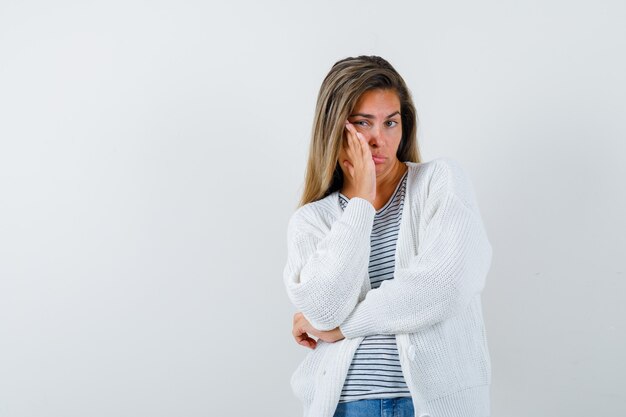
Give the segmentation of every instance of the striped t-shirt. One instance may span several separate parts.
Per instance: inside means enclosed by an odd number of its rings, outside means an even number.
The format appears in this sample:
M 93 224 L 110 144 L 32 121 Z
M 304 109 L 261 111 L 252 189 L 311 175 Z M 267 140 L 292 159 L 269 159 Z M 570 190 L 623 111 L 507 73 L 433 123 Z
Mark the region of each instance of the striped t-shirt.
M 412 397 L 403 377 L 396 344 L 395 335 L 371 335 L 365 337 L 355 352 L 343 386 L 339 402 L 345 402 L 363 399 L 405 397 Z M 384 280 L 393 279 L 395 264 L 395 252 L 405 194 L 407 173 L 405 173 L 388 202 L 375 214 L 371 235 L 371 248 L 369 264 L 369 275 L 372 291 L 376 290 Z M 346 207 L 349 199 L 339 192 L 339 203 L 342 209 Z

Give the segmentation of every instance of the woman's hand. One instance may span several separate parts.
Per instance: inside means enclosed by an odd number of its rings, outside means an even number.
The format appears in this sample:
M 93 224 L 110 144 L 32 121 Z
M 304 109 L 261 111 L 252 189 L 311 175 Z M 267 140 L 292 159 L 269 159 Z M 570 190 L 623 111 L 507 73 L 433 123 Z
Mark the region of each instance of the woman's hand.
M 317 344 L 316 340 L 309 336 L 309 334 L 318 338 L 326 342 L 331 343 L 345 338 L 338 327 L 329 331 L 320 331 L 314 328 L 304 316 L 301 312 L 296 312 L 293 318 L 293 326 L 292 333 L 297 343 L 309 348 L 314 349 Z
M 340 162 L 345 168 L 349 177 L 349 181 L 356 192 L 355 196 L 363 198 L 374 204 L 376 193 L 376 168 L 374 163 L 369 145 L 363 135 L 357 131 L 354 125 L 346 120 L 346 131 L 343 146 L 340 152 Z

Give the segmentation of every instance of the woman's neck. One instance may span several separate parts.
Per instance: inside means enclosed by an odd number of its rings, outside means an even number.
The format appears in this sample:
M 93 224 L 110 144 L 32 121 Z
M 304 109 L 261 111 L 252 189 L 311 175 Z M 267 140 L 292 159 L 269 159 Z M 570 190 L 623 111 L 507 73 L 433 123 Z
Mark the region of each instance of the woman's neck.
M 382 174 L 376 178 L 376 183 L 377 199 L 380 192 L 384 195 L 393 193 L 398 183 L 408 168 L 406 164 L 396 159 L 395 164 L 389 172 Z

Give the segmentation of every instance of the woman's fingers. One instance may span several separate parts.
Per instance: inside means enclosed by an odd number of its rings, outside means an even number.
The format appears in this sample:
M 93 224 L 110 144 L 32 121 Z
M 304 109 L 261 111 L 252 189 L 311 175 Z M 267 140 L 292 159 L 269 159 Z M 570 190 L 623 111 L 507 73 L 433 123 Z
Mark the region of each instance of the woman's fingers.
M 307 335 L 304 335 L 298 342 L 300 345 L 313 349 L 315 348 L 317 343 L 316 340 L 315 340 Z
M 345 146 L 346 144 L 346 150 L 349 151 L 353 149 L 354 147 L 354 136 L 355 130 L 353 126 L 347 122 L 346 127 L 346 131 L 347 129 L 346 136 L 346 141 Z
M 348 138 L 353 140 L 348 140 L 348 144 L 355 147 L 356 155 L 364 159 L 371 159 L 371 153 L 369 149 L 369 146 L 362 133 L 358 132 L 352 123 L 346 122 L 346 128 L 348 131 Z
M 348 157 L 342 163 L 349 173 L 352 178 L 354 178 L 355 172 L 354 162 L 355 158 L 358 154 L 355 147 L 359 145 L 354 142 L 358 140 L 354 135 L 356 132 L 354 128 L 350 123 L 346 122 L 345 129 L 346 127 L 346 131 L 343 144 L 345 156 Z
M 347 122 L 346 126 L 347 132 L 346 136 L 347 144 L 347 150 L 348 156 L 352 157 L 353 164 L 359 162 L 354 160 L 357 158 L 361 158 L 363 153 L 361 141 L 358 136 L 358 133 L 353 125 Z
M 297 343 L 306 347 L 313 349 L 315 348 L 317 343 L 316 340 L 310 337 L 307 332 L 307 326 L 310 325 L 302 313 L 299 312 L 294 315 L 293 323 L 292 334 Z
M 369 146 L 366 141 L 362 134 L 360 132 L 356 132 L 356 136 L 358 141 L 359 141 L 360 146 L 361 154 L 364 159 L 367 159 L 369 154 L 369 159 L 371 159 L 371 153 L 369 149 Z
M 295 339 L 298 344 L 309 347 L 314 346 L 316 341 L 312 338 L 305 332 L 298 331 L 294 331 L 293 334 Z

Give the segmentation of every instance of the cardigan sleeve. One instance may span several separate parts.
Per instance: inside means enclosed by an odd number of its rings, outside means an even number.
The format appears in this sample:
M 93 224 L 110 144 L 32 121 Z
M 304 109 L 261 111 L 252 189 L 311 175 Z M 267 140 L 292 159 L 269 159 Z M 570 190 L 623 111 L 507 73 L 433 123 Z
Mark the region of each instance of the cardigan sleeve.
M 317 330 L 332 330 L 341 324 L 356 305 L 367 273 L 370 251 L 370 237 L 376 209 L 369 201 L 358 197 L 350 199 L 342 214 L 331 226 L 328 232 L 320 230 L 317 217 L 312 210 L 298 210 L 290 219 L 287 232 L 288 248 L 287 262 L 283 272 L 283 279 L 289 298 L 293 304 Z
M 412 333 L 458 314 L 465 309 L 473 297 L 482 290 L 491 263 L 492 249 L 483 226 L 477 206 L 470 207 L 471 200 L 459 198 L 453 191 L 447 191 L 427 203 L 426 212 L 433 212 L 423 232 L 418 254 L 407 262 L 405 267 L 395 267 L 394 279 L 384 281 L 379 288 L 370 291 L 340 326 L 341 332 L 348 338 L 378 334 Z

